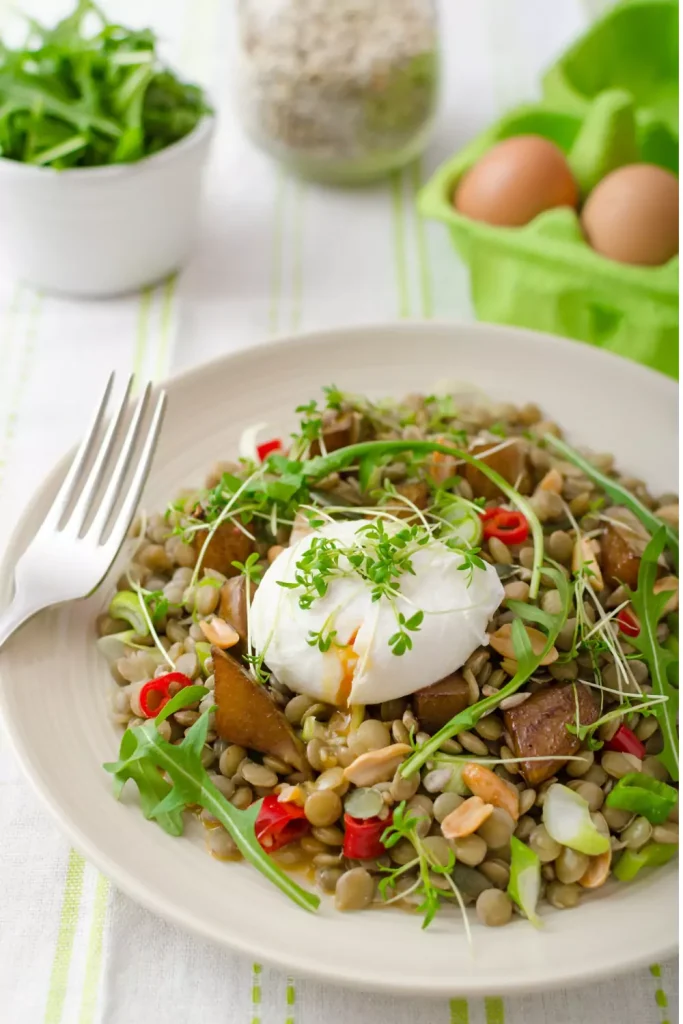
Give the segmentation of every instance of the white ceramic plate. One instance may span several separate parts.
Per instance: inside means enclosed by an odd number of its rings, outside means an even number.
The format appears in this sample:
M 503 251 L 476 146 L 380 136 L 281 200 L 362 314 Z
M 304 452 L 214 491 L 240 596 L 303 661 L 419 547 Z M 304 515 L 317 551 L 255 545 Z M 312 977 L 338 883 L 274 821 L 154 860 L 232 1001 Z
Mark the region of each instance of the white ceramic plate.
M 141 816 L 133 792 L 120 804 L 110 796 L 110 778 L 99 766 L 116 755 L 119 736 L 107 718 L 108 673 L 94 646 L 94 618 L 108 603 L 112 586 L 105 584 L 93 598 L 39 615 L 12 639 L 0 657 L 0 700 L 15 748 L 27 775 L 77 847 L 123 890 L 153 911 L 200 934 L 291 971 L 357 987 L 426 996 L 520 992 L 591 981 L 667 955 L 676 944 L 676 870 L 673 864 L 630 886 L 614 886 L 587 899 L 571 914 L 545 909 L 542 933 L 520 919 L 502 929 L 485 929 L 473 922 L 474 956 L 469 952 L 458 915 L 444 911 L 425 933 L 418 917 L 391 910 L 342 915 L 325 900 L 317 916 L 299 910 L 247 865 L 219 863 L 203 852 L 201 839 L 173 839 Z M 495 398 L 517 402 L 535 400 L 568 431 L 571 440 L 617 454 L 621 468 L 645 478 L 656 493 L 676 489 L 676 385 L 670 380 L 591 347 L 491 325 L 403 324 L 323 332 L 253 349 L 186 373 L 170 382 L 168 415 L 144 501 L 146 509 L 161 509 L 181 486 L 200 481 L 212 460 L 234 456 L 241 429 L 257 421 L 269 421 L 276 435 L 293 427 L 292 409 L 328 383 L 374 395 L 429 390 L 444 377 L 477 384 Z M 11 580 L 11 559 L 26 545 L 43 516 L 65 468 L 62 464 L 37 493 L 18 530 L 0 577 L 7 599 Z

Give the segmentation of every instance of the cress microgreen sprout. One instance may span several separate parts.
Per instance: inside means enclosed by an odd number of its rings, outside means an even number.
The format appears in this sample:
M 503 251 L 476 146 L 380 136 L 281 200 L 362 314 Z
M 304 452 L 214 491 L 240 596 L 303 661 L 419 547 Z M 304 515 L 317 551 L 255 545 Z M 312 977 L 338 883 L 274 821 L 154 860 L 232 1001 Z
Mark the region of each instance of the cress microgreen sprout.
M 452 877 L 452 872 L 455 865 L 455 855 L 451 850 L 447 864 L 440 863 L 418 833 L 419 817 L 408 811 L 405 800 L 394 809 L 392 821 L 382 834 L 381 840 L 386 849 L 392 849 L 401 839 L 409 842 L 415 850 L 415 858 L 398 867 L 382 867 L 383 876 L 378 887 L 381 896 L 387 902 L 405 898 L 414 892 L 422 899 L 417 908 L 424 915 L 422 928 L 428 928 L 440 906 L 442 899 L 456 899 L 461 910 L 468 940 L 471 945 L 471 937 L 467 915 L 461 894 Z M 414 868 L 418 869 L 418 878 L 410 887 L 399 892 L 391 899 L 388 894 L 390 889 L 396 890 L 399 881 L 404 874 Z M 434 885 L 433 874 L 443 879 L 449 888 L 443 889 Z
M 109 22 L 99 7 L 90 0 L 78 0 L 74 10 L 50 29 L 42 25 L 34 18 L 27 19 L 28 29 L 23 45 L 15 49 L 0 42 L 0 156 L 12 160 L 60 169 L 134 162 L 159 151 L 187 136 L 211 110 L 200 87 L 185 83 L 159 61 L 156 36 L 150 29 L 134 30 Z
M 534 544 L 534 557 L 530 582 L 530 596 L 533 600 L 538 594 L 541 577 L 541 569 L 543 562 L 544 538 L 542 525 L 529 501 L 482 459 L 451 445 L 429 440 L 388 440 L 363 442 L 345 447 L 325 456 L 317 456 L 303 463 L 301 470 L 305 477 L 316 480 L 337 472 L 368 455 L 399 452 L 426 453 L 441 452 L 476 468 L 502 491 L 509 500 L 526 518 L 530 527 Z

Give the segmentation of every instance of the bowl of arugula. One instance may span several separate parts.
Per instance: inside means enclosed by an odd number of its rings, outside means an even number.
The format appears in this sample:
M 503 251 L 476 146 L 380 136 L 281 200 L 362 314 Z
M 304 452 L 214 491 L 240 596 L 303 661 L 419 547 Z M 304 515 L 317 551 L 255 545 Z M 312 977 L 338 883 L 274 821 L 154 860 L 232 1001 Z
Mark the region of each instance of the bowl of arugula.
M 181 79 L 160 60 L 155 33 L 150 29 L 134 30 L 110 22 L 90 0 L 79 0 L 73 12 L 49 29 L 30 18 L 25 40 L 15 49 L 0 41 L 0 218 L 3 224 L 2 242 L 18 277 L 48 291 L 91 297 L 122 293 L 147 285 L 177 270 L 188 256 L 197 223 L 203 173 L 213 132 L 213 112 L 202 89 Z

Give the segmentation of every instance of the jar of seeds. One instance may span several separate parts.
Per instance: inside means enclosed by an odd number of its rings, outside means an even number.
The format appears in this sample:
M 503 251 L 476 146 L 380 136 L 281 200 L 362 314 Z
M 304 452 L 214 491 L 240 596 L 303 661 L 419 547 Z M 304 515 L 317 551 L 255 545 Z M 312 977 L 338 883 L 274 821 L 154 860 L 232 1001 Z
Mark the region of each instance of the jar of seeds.
M 383 176 L 417 156 L 427 142 L 435 110 L 438 81 L 437 24 L 434 0 L 240 0 L 238 22 L 239 52 L 237 62 L 238 110 L 249 134 L 258 145 L 300 175 L 334 183 L 356 183 Z

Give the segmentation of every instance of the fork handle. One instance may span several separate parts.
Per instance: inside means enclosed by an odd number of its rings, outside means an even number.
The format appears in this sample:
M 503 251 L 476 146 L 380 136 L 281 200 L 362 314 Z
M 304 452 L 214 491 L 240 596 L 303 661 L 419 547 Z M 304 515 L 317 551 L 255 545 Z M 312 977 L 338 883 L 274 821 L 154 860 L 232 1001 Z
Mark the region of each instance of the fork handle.
M 0 649 L 13 633 L 31 617 L 44 607 L 44 602 L 30 602 L 16 594 L 9 606 L 0 615 Z

